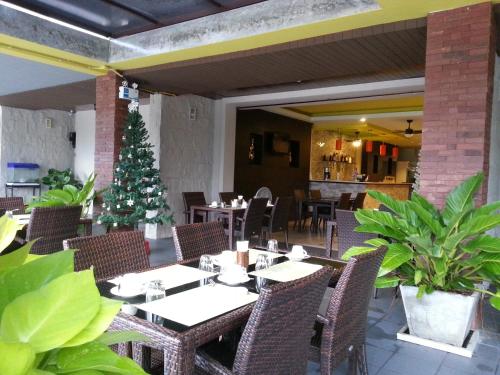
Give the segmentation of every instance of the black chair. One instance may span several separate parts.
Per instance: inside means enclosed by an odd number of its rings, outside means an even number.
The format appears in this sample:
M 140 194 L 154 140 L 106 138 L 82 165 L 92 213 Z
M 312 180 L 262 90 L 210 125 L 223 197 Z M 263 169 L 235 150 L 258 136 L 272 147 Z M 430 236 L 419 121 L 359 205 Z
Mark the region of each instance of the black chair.
M 177 261 L 180 261 L 198 258 L 202 255 L 207 254 L 215 255 L 220 253 L 224 250 L 228 249 L 228 238 L 225 233 L 224 228 L 222 223 L 217 221 L 198 223 L 176 226 L 172 227 L 172 232 L 176 253 Z
M 357 211 L 355 210 L 359 209 L 363 208 L 364 201 L 366 196 L 366 192 L 358 192 L 353 202 L 352 209 L 353 211 Z
M 236 199 L 238 198 L 238 194 L 235 192 L 220 192 L 219 195 L 220 201 L 225 203 L 226 204 L 230 205 L 232 200 Z
M 295 219 L 293 229 L 294 229 L 298 226 L 298 231 L 301 231 L 304 226 L 305 226 L 305 222 L 308 218 L 312 217 L 312 212 L 309 211 L 307 205 L 303 203 L 306 199 L 306 195 L 304 189 L 294 189 L 294 193 L 295 215 Z
M 185 218 L 185 224 L 189 224 L 192 222 L 200 222 L 207 221 L 207 214 L 195 214 L 195 218 L 191 218 L 191 206 L 198 205 L 207 205 L 206 200 L 203 192 L 183 192 L 182 194 L 183 198 L 185 211 L 184 210 Z
M 242 240 L 247 240 L 251 241 L 253 237 L 257 236 L 260 242 L 262 231 L 262 225 L 265 212 L 267 206 L 268 198 L 254 198 L 249 200 L 247 208 L 242 218 L 238 217 L 237 220 L 237 227 L 235 231 L 235 237 L 239 237 L 241 241 Z
M 336 207 L 336 209 L 347 210 L 349 210 L 351 206 L 351 200 L 350 202 L 351 197 L 351 193 L 350 192 L 348 193 L 342 193 L 339 200 L 338 204 Z
M 284 232 L 286 249 L 288 250 L 288 221 L 290 212 L 290 208 L 292 204 L 292 197 L 278 197 L 275 202 L 270 215 L 264 215 L 264 224 L 262 230 L 265 235 L 265 238 L 268 239 L 267 235 L 271 236 L 273 232 L 274 233 L 279 232 Z

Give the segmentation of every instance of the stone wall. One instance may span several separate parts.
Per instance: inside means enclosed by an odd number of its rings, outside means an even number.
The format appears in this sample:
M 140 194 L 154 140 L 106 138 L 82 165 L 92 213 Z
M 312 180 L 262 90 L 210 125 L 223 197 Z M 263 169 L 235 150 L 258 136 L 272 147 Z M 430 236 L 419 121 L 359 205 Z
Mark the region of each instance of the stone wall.
M 55 168 L 60 170 L 73 167 L 74 161 L 74 151 L 68 139 L 68 133 L 74 130 L 74 118 L 70 116 L 68 112 L 53 110 L 30 110 L 7 107 L 2 107 L 0 124 L 1 130 L 0 183 L 1 195 L 5 193 L 4 189 L 7 176 L 7 170 L 6 166 L 8 162 L 32 162 L 40 165 L 40 177 L 46 175 L 49 168 Z M 15 191 L 15 195 L 22 195 L 26 202 L 32 199 L 32 191 L 28 189 L 19 189 Z M 45 119 L 51 119 L 52 128 L 46 128 Z
M 495 24 L 492 4 L 488 2 L 456 9 L 432 13 L 427 18 L 427 37 L 425 79 L 424 116 L 420 170 L 420 192 L 436 204 L 442 205 L 446 195 L 452 188 L 466 178 L 482 170 L 488 175 L 489 165 L 489 157 L 493 77 L 495 53 Z M 485 184 L 478 200 L 482 203 L 486 201 L 487 184 Z
M 161 132 L 160 136 L 161 142 L 160 167 L 162 182 L 168 186 L 168 201 L 177 224 L 184 224 L 184 207 L 182 197 L 182 192 L 197 191 L 204 191 L 207 201 L 211 198 L 214 120 L 214 101 L 206 98 L 193 95 L 170 97 L 162 96 L 161 111 L 155 115 L 161 117 Z M 196 119 L 190 119 L 190 108 L 196 109 Z

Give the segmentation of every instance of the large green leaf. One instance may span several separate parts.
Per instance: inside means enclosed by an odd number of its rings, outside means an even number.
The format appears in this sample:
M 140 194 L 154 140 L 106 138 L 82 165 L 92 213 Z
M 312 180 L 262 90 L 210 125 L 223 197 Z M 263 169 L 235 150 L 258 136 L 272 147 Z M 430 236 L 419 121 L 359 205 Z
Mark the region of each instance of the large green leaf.
M 404 201 L 399 201 L 384 193 L 377 191 L 372 190 L 368 190 L 367 192 L 369 196 L 388 207 L 388 208 L 401 217 L 409 220 L 408 213 L 406 206 Z
M 72 185 L 65 185 L 63 188 L 63 190 L 71 195 L 71 201 L 74 202 L 77 198 L 79 190 L 74 186 Z
M 389 244 L 390 243 L 386 240 L 382 238 L 374 238 L 364 241 L 367 244 L 371 245 L 375 247 L 385 246 Z
M 490 302 L 491 306 L 498 310 L 500 310 L 500 294 L 498 291 L 495 296 L 490 297 Z
M 9 342 L 0 341 L 0 375 L 24 375 L 28 373 L 33 366 L 35 359 L 35 353 L 29 344 Z
M 120 309 L 123 302 L 101 297 L 101 304 L 98 312 L 90 323 L 80 332 L 62 346 L 67 347 L 81 345 L 94 340 L 102 334 L 109 326 Z
M 435 218 L 439 218 L 440 216 L 439 212 L 435 206 L 427 200 L 427 199 L 416 192 L 413 192 L 411 196 L 411 201 L 418 205 L 428 212 Z
M 0 257 L 0 271 L 15 267 L 21 266 L 26 260 L 28 256 L 30 250 L 33 244 L 37 240 L 33 240 L 25 244 L 21 247 L 11 253 L 4 255 Z
M 14 269 L 8 270 L 0 274 L 0 317 L 6 305 L 19 296 L 32 291 L 36 290 L 63 275 L 73 272 L 74 266 L 73 267 L 74 250 L 65 250 L 39 258 Z
M 7 246 L 11 244 L 13 240 L 14 240 L 18 230 L 22 229 L 23 225 L 20 225 L 15 219 L 11 219 L 6 215 L 0 216 L 0 254 Z
M 355 213 L 356 218 L 360 224 L 380 224 L 388 227 L 398 231 L 400 230 L 398 222 L 391 213 L 369 209 L 358 209 Z
M 460 230 L 465 231 L 471 236 L 474 235 L 481 234 L 487 231 L 495 228 L 500 225 L 500 215 L 484 215 L 478 216 L 473 218 L 469 221 L 465 223 L 460 226 Z
M 73 198 L 72 194 L 66 191 L 57 189 L 53 189 L 55 190 L 50 190 L 45 193 L 46 195 L 47 196 L 54 200 L 58 200 L 66 204 L 70 204 L 73 202 Z
M 138 332 L 134 331 L 115 331 L 111 332 L 104 332 L 101 336 L 95 340 L 108 346 L 120 343 L 131 342 L 147 342 L 151 340 L 148 337 Z
M 344 260 L 348 260 L 353 256 L 355 256 L 372 252 L 377 249 L 373 247 L 367 247 L 355 246 L 350 248 L 342 255 L 342 259 Z
M 72 373 L 76 371 L 91 370 L 103 371 L 118 374 L 135 375 L 133 374 L 145 375 L 145 372 L 134 362 L 129 358 L 119 356 L 104 344 L 97 342 L 91 342 L 80 346 L 61 349 L 57 356 L 57 365 L 58 373 Z
M 407 246 L 403 244 L 399 243 L 393 243 L 388 246 L 388 250 L 381 265 L 378 276 L 383 276 L 395 270 L 402 264 L 408 261 L 413 258 L 413 253 L 411 249 Z
M 484 253 L 477 257 L 480 258 L 482 264 L 487 267 L 487 269 L 494 272 L 495 274 L 500 275 L 500 253 Z
M 376 234 L 383 235 L 381 236 L 392 238 L 399 241 L 404 241 L 406 237 L 401 232 L 385 226 L 380 224 L 373 223 L 371 224 L 362 224 L 355 228 L 356 232 Z
M 463 248 L 463 250 L 470 253 L 478 250 L 486 252 L 495 253 L 500 253 L 500 238 L 487 235 L 483 235 L 475 238 L 467 243 Z
M 484 173 L 479 173 L 468 178 L 452 190 L 447 196 L 444 209 L 442 214 L 444 219 L 448 221 L 456 214 L 473 207 L 473 199 L 475 194 L 481 185 L 484 179 Z
M 71 273 L 63 275 L 37 290 L 21 295 L 8 305 L 4 310 L 0 324 L 0 338 L 6 341 L 29 343 L 36 353 L 47 351 L 59 347 L 84 329 L 92 320 L 98 311 L 100 304 L 100 298 L 91 269 L 77 273 Z
M 424 223 L 428 226 L 432 233 L 439 237 L 443 231 L 443 227 L 439 221 L 439 220 L 434 217 L 430 212 L 423 208 L 420 204 L 413 201 L 409 201 L 408 204 L 410 208 L 415 212 L 422 221 Z
M 398 286 L 400 281 L 400 278 L 396 276 L 392 276 L 388 277 L 378 277 L 375 282 L 375 287 L 378 288 L 389 288 Z

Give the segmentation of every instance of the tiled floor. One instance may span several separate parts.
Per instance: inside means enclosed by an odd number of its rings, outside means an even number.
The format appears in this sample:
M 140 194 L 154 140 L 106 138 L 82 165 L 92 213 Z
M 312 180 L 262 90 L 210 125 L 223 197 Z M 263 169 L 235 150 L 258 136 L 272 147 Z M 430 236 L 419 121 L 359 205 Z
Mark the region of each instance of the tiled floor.
M 474 357 L 470 359 L 409 343 L 396 340 L 396 333 L 405 323 L 403 307 L 400 299 L 393 299 L 393 289 L 379 290 L 379 297 L 371 300 L 368 318 L 367 347 L 369 375 L 500 375 L 500 314 L 487 306 L 485 306 L 484 323 L 485 330 L 482 330 L 482 342 L 475 351 Z M 175 253 L 172 239 L 151 241 L 152 254 L 150 258 L 153 265 L 175 262 Z M 319 364 L 309 362 L 307 375 L 319 374 Z M 334 373 L 340 375 L 347 374 L 347 367 L 345 363 Z

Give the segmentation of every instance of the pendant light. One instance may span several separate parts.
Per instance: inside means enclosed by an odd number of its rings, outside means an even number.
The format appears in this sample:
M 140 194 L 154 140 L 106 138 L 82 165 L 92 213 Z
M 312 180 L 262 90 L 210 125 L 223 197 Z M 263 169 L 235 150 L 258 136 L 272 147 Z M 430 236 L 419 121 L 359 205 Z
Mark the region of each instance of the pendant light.
M 399 148 L 397 146 L 393 146 L 392 151 L 392 157 L 393 159 L 397 159 L 399 154 Z
M 371 153 L 373 150 L 373 141 L 369 140 L 367 140 L 365 144 L 365 150 L 367 153 Z
M 379 148 L 379 152 L 380 156 L 386 156 L 387 152 L 387 148 L 386 144 L 382 143 Z

